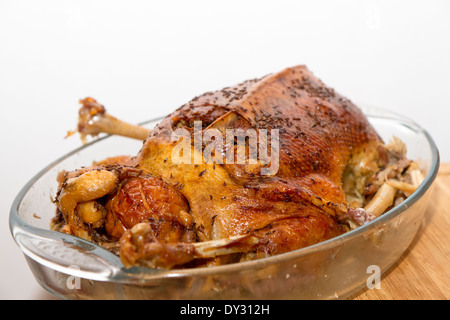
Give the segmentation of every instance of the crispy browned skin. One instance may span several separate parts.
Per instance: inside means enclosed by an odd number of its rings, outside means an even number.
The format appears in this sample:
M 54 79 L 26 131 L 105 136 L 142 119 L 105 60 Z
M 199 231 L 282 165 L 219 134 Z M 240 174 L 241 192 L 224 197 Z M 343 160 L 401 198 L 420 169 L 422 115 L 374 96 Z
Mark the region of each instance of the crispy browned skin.
M 355 105 L 326 86 L 304 66 L 297 66 L 263 78 L 246 81 L 238 85 L 207 93 L 195 98 L 168 116 L 153 130 L 136 157 L 119 157 L 107 159 L 90 167 L 66 174 L 56 202 L 66 221 L 65 232 L 95 240 L 100 225 L 111 239 L 120 239 L 120 256 L 126 268 L 136 264 L 154 267 L 184 266 L 199 258 L 218 264 L 273 255 L 308 246 L 334 237 L 344 232 L 339 222 L 343 220 L 349 208 L 343 188 L 342 177 L 347 165 L 356 166 L 366 158 L 379 158 L 378 151 L 382 141 L 362 113 Z M 279 130 L 279 165 L 272 175 L 262 175 L 260 170 L 271 166 L 260 161 L 255 164 L 222 164 L 208 163 L 178 164 L 173 162 L 172 151 L 179 141 L 172 141 L 173 130 L 185 128 L 194 135 L 194 121 L 201 121 L 203 130 L 216 129 L 223 133 L 228 129 L 254 129 Z M 101 199 L 94 199 L 89 189 L 93 186 Z M 196 242 L 212 241 L 207 249 Z M 232 239 L 224 245 L 217 245 L 219 239 Z M 191 146 L 192 152 L 199 154 L 203 151 Z M 377 170 L 376 166 L 368 173 L 369 178 Z M 101 176 L 108 180 L 102 183 Z M 220 257 L 215 257 L 214 248 Z
M 347 211 L 347 205 L 342 186 L 342 175 L 345 167 L 352 154 L 363 152 L 365 148 L 375 148 L 380 141 L 379 137 L 360 110 L 355 105 L 326 86 L 304 66 L 297 66 L 263 78 L 244 82 L 236 86 L 203 94 L 184 105 L 162 121 L 151 133 L 137 157 L 138 168 L 145 170 L 173 185 L 186 197 L 199 239 L 203 241 L 226 238 L 251 232 L 260 240 L 252 250 L 258 256 L 277 254 L 310 245 L 343 233 L 335 217 Z M 194 121 L 202 120 L 203 128 L 219 128 L 223 133 L 226 128 L 278 129 L 280 140 L 280 160 L 278 172 L 273 176 L 260 176 L 259 165 L 174 164 L 171 159 L 171 151 L 176 142 L 171 141 L 171 132 L 177 128 L 188 128 L 192 133 Z
M 185 235 L 185 229 L 193 229 L 193 222 L 192 217 L 188 214 L 189 208 L 187 201 L 181 194 L 160 179 L 141 173 L 140 175 L 127 177 L 123 179 L 114 195 L 107 201 L 106 205 L 107 215 L 105 225 L 107 233 L 117 239 L 120 239 L 124 232 L 142 221 L 148 221 L 152 228 L 153 234 L 157 240 L 171 243 L 181 241 Z

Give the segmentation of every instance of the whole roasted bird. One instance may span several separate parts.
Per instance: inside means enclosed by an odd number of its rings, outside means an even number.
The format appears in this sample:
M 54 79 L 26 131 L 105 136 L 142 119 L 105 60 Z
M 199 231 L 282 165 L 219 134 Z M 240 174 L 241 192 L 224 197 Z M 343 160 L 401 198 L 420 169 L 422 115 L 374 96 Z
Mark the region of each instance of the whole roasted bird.
M 357 106 L 325 85 L 304 66 L 297 66 L 263 77 L 196 97 L 165 118 L 150 132 L 137 156 L 123 156 L 104 160 L 86 168 L 64 173 L 56 199 L 58 213 L 53 222 L 54 229 L 93 241 L 119 254 L 125 267 L 136 265 L 165 268 L 216 265 L 271 256 L 311 245 L 332 238 L 372 220 L 413 192 L 422 179 L 416 164 L 406 159 L 404 145 L 397 139 L 386 145 Z M 106 110 L 92 98 L 82 100 L 80 133 L 89 134 L 94 118 L 106 119 Z M 244 132 L 246 135 L 219 140 L 228 132 Z M 123 125 L 114 121 L 112 126 L 121 129 Z M 260 154 L 261 150 L 266 150 L 265 158 Z

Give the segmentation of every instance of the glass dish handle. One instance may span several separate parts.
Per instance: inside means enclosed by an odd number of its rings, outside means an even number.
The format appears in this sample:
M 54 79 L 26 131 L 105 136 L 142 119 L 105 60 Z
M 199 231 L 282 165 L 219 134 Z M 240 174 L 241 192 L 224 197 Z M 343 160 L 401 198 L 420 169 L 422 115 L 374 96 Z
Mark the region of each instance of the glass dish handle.
M 69 269 L 72 276 L 101 281 L 113 277 L 123 268 L 119 258 L 108 251 L 96 245 L 77 237 L 29 226 L 22 226 L 14 225 L 12 229 L 16 242 L 20 246 L 24 253 L 34 260 L 46 266 L 66 274 Z

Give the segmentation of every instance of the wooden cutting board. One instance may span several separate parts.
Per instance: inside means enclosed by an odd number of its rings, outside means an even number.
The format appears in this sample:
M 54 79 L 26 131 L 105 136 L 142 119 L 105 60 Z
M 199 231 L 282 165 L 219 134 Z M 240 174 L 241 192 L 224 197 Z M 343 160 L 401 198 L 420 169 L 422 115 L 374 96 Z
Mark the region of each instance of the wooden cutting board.
M 450 299 L 450 163 L 441 164 L 429 205 L 425 215 L 424 221 L 410 246 L 398 261 L 381 277 L 381 289 L 364 289 L 351 296 L 350 299 L 363 300 L 446 300 Z

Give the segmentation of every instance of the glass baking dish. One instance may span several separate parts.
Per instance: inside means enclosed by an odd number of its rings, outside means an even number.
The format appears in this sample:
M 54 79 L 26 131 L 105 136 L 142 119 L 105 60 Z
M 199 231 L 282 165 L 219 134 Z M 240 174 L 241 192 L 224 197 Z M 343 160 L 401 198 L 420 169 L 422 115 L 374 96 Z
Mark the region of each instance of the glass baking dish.
M 22 250 L 32 272 L 41 286 L 56 296 L 65 299 L 266 299 L 343 299 L 365 286 L 371 281 L 375 269 L 384 272 L 393 265 L 409 246 L 423 220 L 439 165 L 439 154 L 434 142 L 427 132 L 414 122 L 404 117 L 379 108 L 364 106 L 360 107 L 383 139 L 388 142 L 395 135 L 405 142 L 408 149 L 408 158 L 417 161 L 426 176 L 419 188 L 401 204 L 368 224 L 340 236 L 315 245 L 264 259 L 208 268 L 169 270 L 160 270 L 134 267 L 130 269 L 123 268 L 119 258 L 103 248 L 79 238 L 49 230 L 49 224 L 55 213 L 55 206 L 52 200 L 57 190 L 57 175 L 62 170 L 70 170 L 89 165 L 94 161 L 123 154 L 136 155 L 143 143 L 116 136 L 105 136 L 77 149 L 46 167 L 25 185 L 13 202 L 10 215 L 10 228 L 15 241 Z M 150 128 L 158 124 L 158 119 L 141 124 Z

